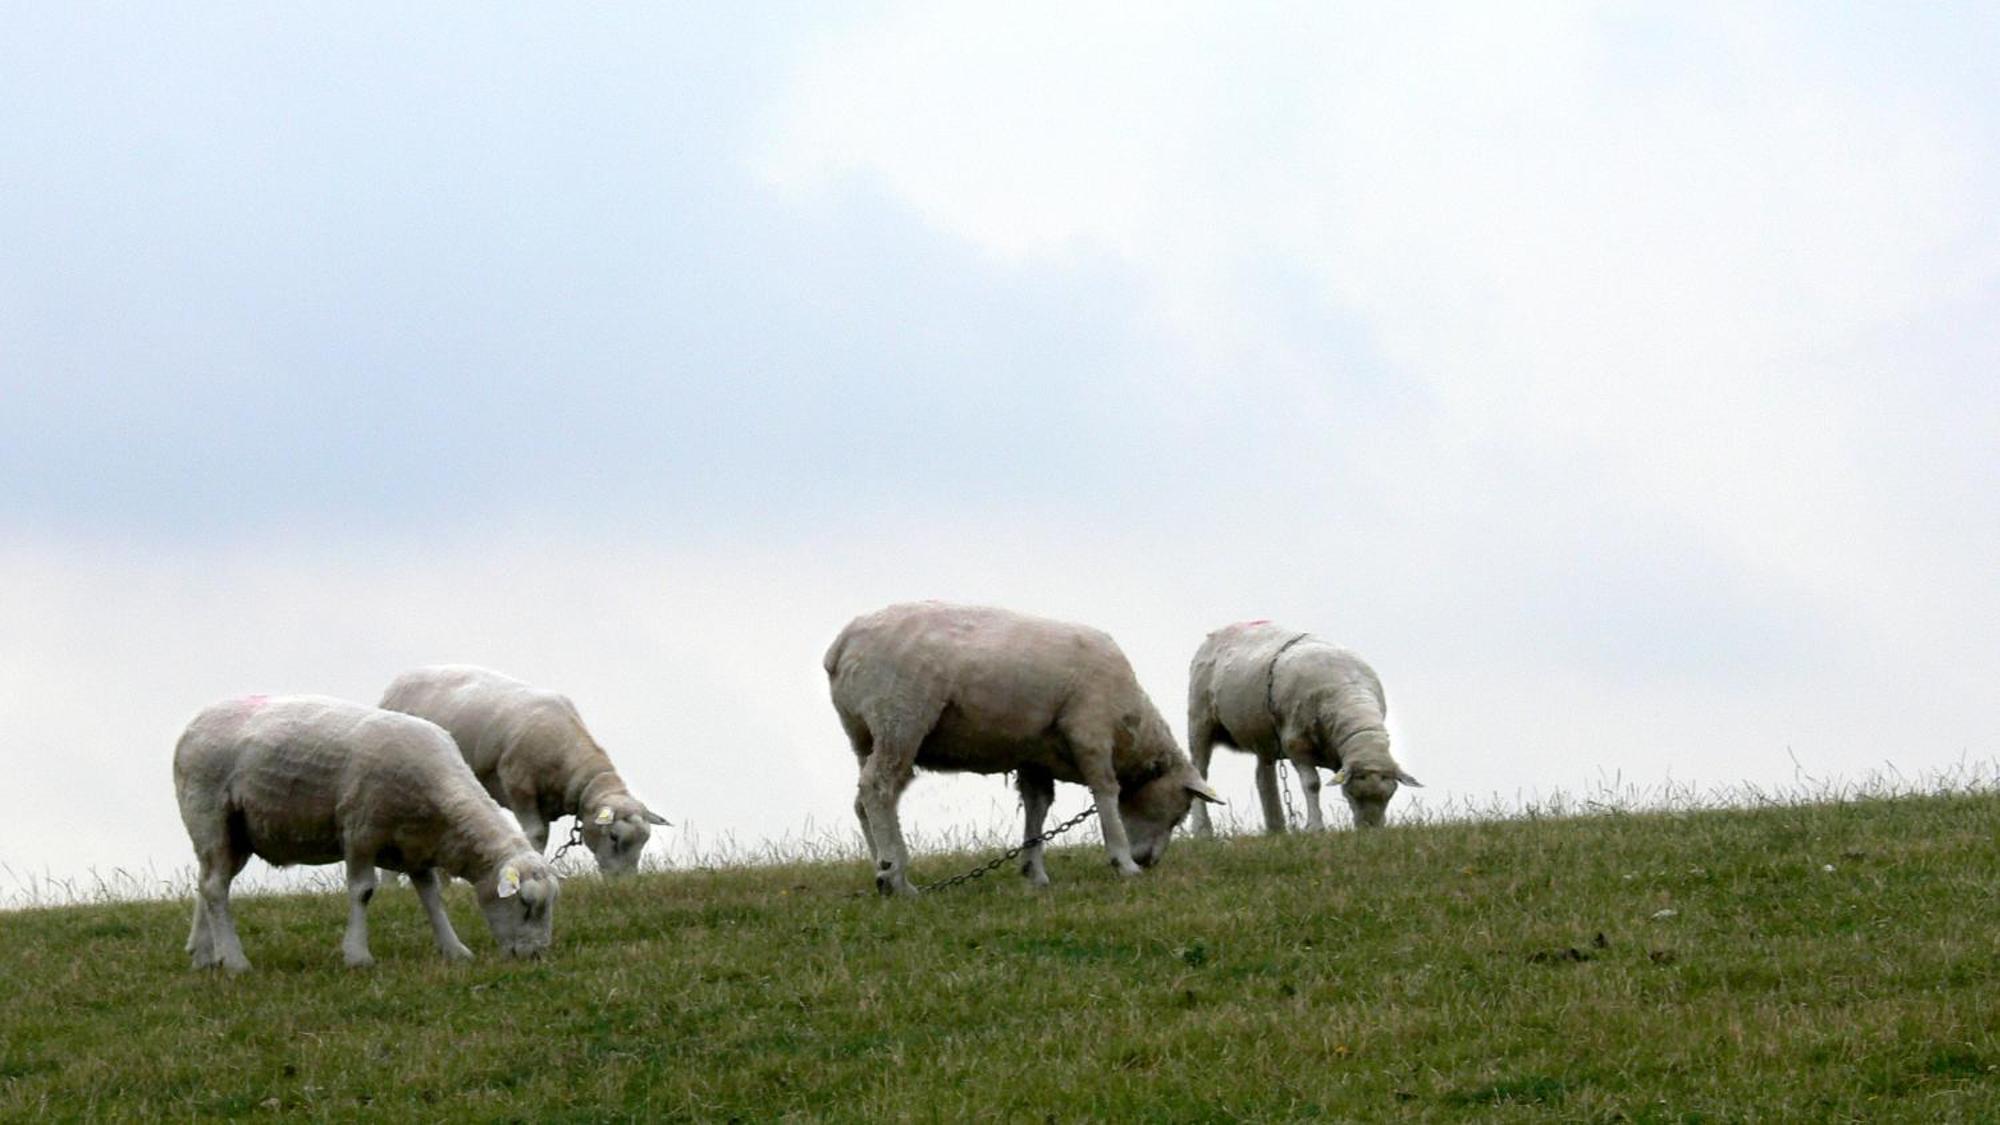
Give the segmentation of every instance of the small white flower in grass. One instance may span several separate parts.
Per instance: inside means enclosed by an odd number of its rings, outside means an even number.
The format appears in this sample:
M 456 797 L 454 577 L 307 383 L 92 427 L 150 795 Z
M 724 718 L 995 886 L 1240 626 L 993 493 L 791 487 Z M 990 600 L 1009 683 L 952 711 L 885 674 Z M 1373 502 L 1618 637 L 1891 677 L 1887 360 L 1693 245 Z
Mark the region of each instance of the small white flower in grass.
M 1664 908 L 1651 915 L 1652 920 L 1659 921 L 1667 920 L 1677 916 L 1677 911 L 1671 908 Z
M 1836 870 L 1835 866 L 1831 864 L 1824 864 L 1821 872 L 1830 874 L 1835 872 Z

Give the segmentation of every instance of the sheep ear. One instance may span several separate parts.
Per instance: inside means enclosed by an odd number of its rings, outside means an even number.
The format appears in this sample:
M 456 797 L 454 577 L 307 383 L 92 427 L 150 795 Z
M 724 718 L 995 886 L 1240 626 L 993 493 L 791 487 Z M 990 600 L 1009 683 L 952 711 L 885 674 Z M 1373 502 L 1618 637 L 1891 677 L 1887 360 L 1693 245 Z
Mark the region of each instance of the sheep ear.
M 1334 772 L 1329 779 L 1331 784 L 1336 785 L 1344 785 L 1348 780 L 1350 775 L 1349 771 L 1346 767 L 1342 767 Z
M 612 824 L 614 817 L 613 811 L 608 806 L 601 807 L 597 810 L 593 819 L 595 824 L 600 826 Z
M 1396 775 L 1396 779 L 1399 783 L 1415 787 L 1424 787 L 1422 783 L 1412 776 L 1398 767 Z
M 1211 804 L 1227 804 L 1204 779 L 1196 778 L 1185 782 L 1185 788 L 1196 797 Z
M 514 896 L 521 890 L 521 875 L 519 869 L 515 866 L 510 864 L 502 868 L 496 884 L 496 896 L 503 899 Z
M 650 824 L 660 826 L 670 826 L 670 822 L 649 809 L 642 809 L 642 817 Z

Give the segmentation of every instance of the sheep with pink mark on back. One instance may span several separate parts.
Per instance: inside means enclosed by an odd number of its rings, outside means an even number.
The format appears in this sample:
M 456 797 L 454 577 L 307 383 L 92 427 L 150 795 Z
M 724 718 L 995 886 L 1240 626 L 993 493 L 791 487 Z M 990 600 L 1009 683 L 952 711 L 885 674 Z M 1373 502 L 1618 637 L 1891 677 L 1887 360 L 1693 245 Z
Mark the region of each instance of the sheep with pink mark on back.
M 1208 634 L 1190 663 L 1188 750 L 1205 778 L 1217 743 L 1250 753 L 1258 759 L 1255 776 L 1267 830 L 1276 833 L 1286 830 L 1275 768 L 1280 758 L 1291 762 L 1299 776 L 1310 831 L 1322 829 L 1319 769 L 1330 769 L 1360 828 L 1380 827 L 1385 821 L 1387 804 L 1401 785 L 1422 786 L 1392 757 L 1386 724 L 1386 698 L 1376 672 L 1355 653 L 1302 632 L 1262 620 L 1230 625 Z M 1205 810 L 1196 809 L 1193 829 L 1202 836 L 1213 833 Z
M 587 730 L 574 704 L 566 696 L 530 685 L 497 672 L 470 665 L 443 665 L 414 669 L 395 678 L 379 703 L 383 708 L 415 715 L 437 723 L 450 734 L 467 764 L 492 796 L 513 813 L 538 851 L 546 847 L 551 822 L 566 816 L 577 817 L 583 842 L 606 874 L 635 872 L 653 827 L 669 823 L 632 795 L 608 755 Z
M 428 915 L 440 953 L 451 960 L 473 955 L 454 933 L 441 901 L 439 872 L 468 880 L 500 948 L 514 956 L 537 956 L 550 945 L 557 884 L 553 872 L 513 822 L 480 786 L 444 731 L 427 720 L 319 696 L 250 697 L 209 706 L 192 720 L 176 746 L 173 769 L 177 801 L 198 861 L 197 894 L 187 948 L 196 968 L 248 969 L 229 902 L 230 883 L 254 854 L 277 866 L 345 862 L 350 911 L 342 952 L 350 966 L 371 965 L 365 911 L 377 885 L 377 868 L 406 872 Z

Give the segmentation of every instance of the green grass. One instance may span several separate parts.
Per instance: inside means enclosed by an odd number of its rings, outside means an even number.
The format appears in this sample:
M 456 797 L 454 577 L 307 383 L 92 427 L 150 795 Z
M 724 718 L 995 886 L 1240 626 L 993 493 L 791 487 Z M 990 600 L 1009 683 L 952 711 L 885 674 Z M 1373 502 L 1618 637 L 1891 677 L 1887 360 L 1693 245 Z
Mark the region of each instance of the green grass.
M 1035 894 L 1008 872 L 924 901 L 877 901 L 862 861 L 572 880 L 559 907 L 556 957 L 530 965 L 499 961 L 463 884 L 450 893 L 455 922 L 481 958 L 470 967 L 441 964 L 410 891 L 386 887 L 372 908 L 376 970 L 345 971 L 337 948 L 345 907 L 339 895 L 245 898 L 236 911 L 254 971 L 236 980 L 185 967 L 186 903 L 91 904 L 0 914 L 0 1118 L 267 1115 L 550 1121 L 606 1119 L 1025 1120 L 1931 1121 L 2000 1120 L 2000 796 L 1963 794 L 1764 808 L 1407 826 L 1374 833 L 1178 842 L 1163 866 L 1134 881 L 1116 880 L 1094 847 L 1052 854 L 1053 891 Z M 964 856 L 920 860 L 920 880 L 964 866 Z

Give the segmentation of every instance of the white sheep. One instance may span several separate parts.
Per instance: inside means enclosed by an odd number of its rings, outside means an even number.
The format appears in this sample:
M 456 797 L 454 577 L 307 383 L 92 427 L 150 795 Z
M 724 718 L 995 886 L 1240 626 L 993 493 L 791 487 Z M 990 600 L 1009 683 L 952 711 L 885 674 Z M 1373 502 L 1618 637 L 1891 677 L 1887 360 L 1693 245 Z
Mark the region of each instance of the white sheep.
M 492 796 L 513 813 L 538 851 L 546 848 L 551 823 L 564 816 L 578 817 L 584 842 L 606 874 L 635 871 L 653 826 L 668 823 L 631 794 L 606 753 L 587 730 L 569 698 L 483 668 L 463 664 L 416 668 L 397 677 L 383 695 L 379 706 L 434 721 L 451 735 L 467 764 Z
M 348 965 L 370 965 L 365 909 L 377 887 L 376 867 L 407 873 L 430 919 L 438 949 L 450 960 L 468 959 L 472 953 L 455 935 L 441 901 L 439 871 L 468 880 L 499 946 L 513 956 L 538 955 L 549 946 L 558 883 L 551 869 L 479 785 L 444 731 L 426 720 L 318 696 L 251 696 L 210 706 L 193 719 L 175 746 L 174 779 L 180 811 L 199 863 L 197 893 L 187 949 L 196 968 L 217 966 L 236 973 L 249 968 L 230 912 L 229 885 L 253 854 L 277 866 L 345 862 L 350 911 L 343 949 Z
M 1208 635 L 1190 663 L 1188 748 L 1205 778 L 1217 742 L 1257 756 L 1256 779 L 1267 830 L 1276 834 L 1286 827 L 1274 765 L 1281 756 L 1294 764 L 1303 791 L 1309 830 L 1323 829 L 1318 768 L 1329 768 L 1361 828 L 1382 826 L 1388 802 L 1400 784 L 1422 786 L 1391 757 L 1384 694 L 1377 674 L 1356 653 L 1263 620 L 1227 626 Z M 1196 809 L 1193 828 L 1200 835 L 1213 834 L 1205 809 Z
M 875 860 L 877 889 L 886 894 L 914 894 L 896 805 L 915 768 L 986 773 L 1014 771 L 1025 812 L 1024 839 L 1038 837 L 1058 780 L 1087 785 L 1095 798 L 1110 863 L 1122 874 L 1132 875 L 1158 861 L 1193 799 L 1219 800 L 1183 754 L 1113 639 L 1096 630 L 1000 610 L 930 603 L 896 605 L 852 621 L 838 636 L 824 657 L 833 702 L 860 766 L 856 813 Z M 1039 843 L 1026 850 L 1022 872 L 1035 887 L 1048 883 Z

